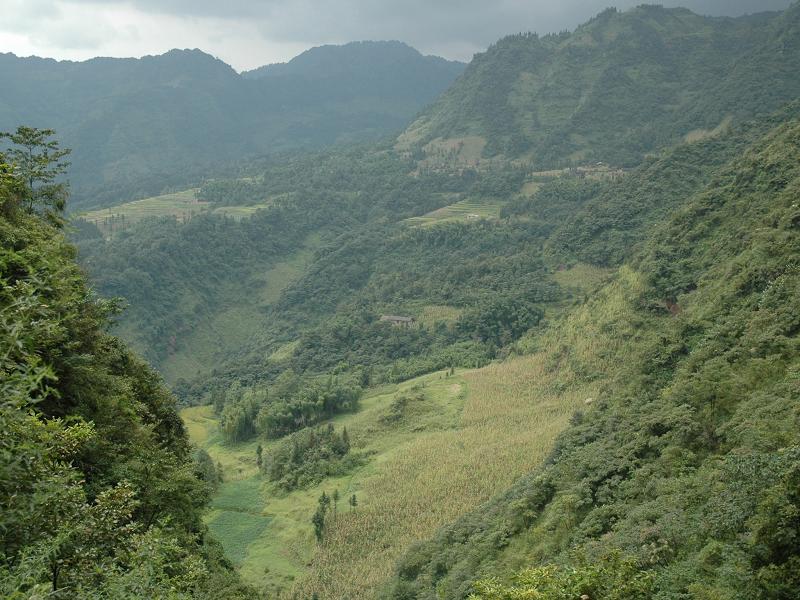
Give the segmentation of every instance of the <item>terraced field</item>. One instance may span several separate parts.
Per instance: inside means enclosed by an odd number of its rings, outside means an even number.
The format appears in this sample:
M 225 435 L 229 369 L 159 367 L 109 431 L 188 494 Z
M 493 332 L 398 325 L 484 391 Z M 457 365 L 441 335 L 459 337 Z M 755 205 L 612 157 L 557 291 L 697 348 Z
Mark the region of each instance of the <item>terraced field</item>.
M 148 198 L 127 203 L 78 215 L 82 219 L 96 225 L 104 235 L 109 235 L 145 218 L 173 216 L 182 221 L 186 220 L 208 209 L 208 203 L 200 201 L 196 198 L 197 189 L 191 189 L 185 191 Z
M 246 206 L 222 206 L 214 208 L 207 202 L 198 200 L 196 196 L 198 189 L 192 189 L 184 191 L 134 201 L 77 215 L 77 217 L 96 225 L 104 235 L 108 236 L 125 229 L 137 222 L 146 218 L 157 217 L 174 217 L 182 222 L 207 211 L 228 216 L 237 220 L 249 217 L 258 210 L 267 207 L 269 203 L 263 203 Z
M 466 199 L 431 212 L 419 217 L 413 217 L 406 220 L 409 224 L 417 226 L 430 226 L 450 222 L 466 222 L 483 219 L 494 219 L 499 218 L 503 203 L 498 201 Z

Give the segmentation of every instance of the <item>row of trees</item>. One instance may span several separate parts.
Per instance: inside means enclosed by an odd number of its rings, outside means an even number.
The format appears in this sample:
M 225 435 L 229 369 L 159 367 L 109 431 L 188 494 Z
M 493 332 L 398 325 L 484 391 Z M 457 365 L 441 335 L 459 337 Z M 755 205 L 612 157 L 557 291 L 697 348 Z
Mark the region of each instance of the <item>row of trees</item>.
M 321 544 L 324 540 L 327 529 L 331 522 L 336 520 L 338 513 L 338 503 L 340 499 L 338 487 L 330 496 L 323 491 L 318 501 L 318 505 L 312 517 L 311 521 L 317 542 Z M 357 495 L 353 493 L 347 500 L 351 512 L 355 511 L 358 504 Z

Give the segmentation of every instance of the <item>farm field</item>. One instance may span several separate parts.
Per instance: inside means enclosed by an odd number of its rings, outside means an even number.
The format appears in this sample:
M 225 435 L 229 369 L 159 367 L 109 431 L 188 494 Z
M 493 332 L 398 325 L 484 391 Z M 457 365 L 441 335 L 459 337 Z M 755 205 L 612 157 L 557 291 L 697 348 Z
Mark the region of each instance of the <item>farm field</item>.
M 429 226 L 451 222 L 466 222 L 474 220 L 499 218 L 503 203 L 498 201 L 470 199 L 466 199 L 428 213 L 422 216 L 406 219 L 407 223 L 417 226 Z
M 125 203 L 115 206 L 79 214 L 78 218 L 94 224 L 107 236 L 124 229 L 145 218 L 158 217 L 174 217 L 182 222 L 207 211 L 237 219 L 243 219 L 251 216 L 258 210 L 269 206 L 268 202 L 245 206 L 221 206 L 213 209 L 210 203 L 198 200 L 196 196 L 198 189 L 190 189 L 185 191 L 157 196 Z
M 213 209 L 213 213 L 227 216 L 238 220 L 252 216 L 256 211 L 265 208 L 271 205 L 267 202 L 257 204 L 245 206 L 221 206 Z
M 255 466 L 255 442 L 231 447 L 222 444 L 210 406 L 183 411 L 192 440 L 223 463 L 227 479 L 206 520 L 246 579 L 284 597 L 311 597 L 315 593 L 324 598 L 370 598 L 390 575 L 394 564 L 414 542 L 430 538 L 439 527 L 480 506 L 544 460 L 558 434 L 589 398 L 597 397 L 604 378 L 584 379 L 579 373 L 601 373 L 609 369 L 605 359 L 598 359 L 597 346 L 603 344 L 603 319 L 616 319 L 617 312 L 594 314 L 588 306 L 576 306 L 526 342 L 531 353 L 475 370 L 457 371 L 452 377 L 441 371 L 400 384 L 373 389 L 364 396 L 358 412 L 334 418 L 335 428 L 347 427 L 354 452 L 361 454 L 366 462 L 343 477 L 331 478 L 307 489 L 282 494 L 258 476 Z M 343 499 L 355 493 L 359 502 L 355 511 L 340 505 L 337 518 L 329 523 L 324 545 L 315 544 L 310 520 L 322 491 L 331 494 L 336 488 Z M 569 275 L 577 287 L 595 284 L 600 273 L 573 270 Z M 400 395 L 409 398 L 398 419 L 385 418 Z M 605 304 L 612 309 L 617 301 L 612 293 Z M 275 442 L 262 442 L 267 453 Z M 237 499 L 232 505 L 225 498 Z
M 103 209 L 92 211 L 78 215 L 82 219 L 96 225 L 105 236 L 146 218 L 157 217 L 174 216 L 182 221 L 186 220 L 208 209 L 208 203 L 200 201 L 196 198 L 197 188 L 184 191 L 134 201 Z

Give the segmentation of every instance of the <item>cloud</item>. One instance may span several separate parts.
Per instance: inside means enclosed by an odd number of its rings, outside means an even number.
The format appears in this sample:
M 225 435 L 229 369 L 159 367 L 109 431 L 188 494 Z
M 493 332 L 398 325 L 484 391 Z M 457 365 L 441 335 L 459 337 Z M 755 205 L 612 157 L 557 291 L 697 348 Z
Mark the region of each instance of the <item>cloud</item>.
M 0 13 L 4 15 L 0 23 L 0 32 L 6 34 L 2 39 L 12 36 L 24 40 L 32 47 L 36 47 L 70 51 L 75 50 L 97 51 L 110 41 L 130 36 L 130 30 L 120 29 L 113 20 L 106 19 L 104 14 L 88 6 L 72 7 L 58 0 L 0 0 Z
M 241 69 L 289 59 L 304 49 L 314 45 L 371 39 L 401 39 L 422 51 L 465 60 L 506 34 L 527 31 L 545 33 L 573 28 L 612 3 L 621 9 L 640 4 L 640 0 L 482 0 L 222 0 L 0 0 L 0 45 L 0 51 L 26 50 L 58 57 L 85 58 L 94 54 L 133 56 L 163 52 L 173 47 L 200 47 Z M 661 0 L 668 5 L 684 5 L 704 14 L 736 14 L 787 7 L 791 0 Z

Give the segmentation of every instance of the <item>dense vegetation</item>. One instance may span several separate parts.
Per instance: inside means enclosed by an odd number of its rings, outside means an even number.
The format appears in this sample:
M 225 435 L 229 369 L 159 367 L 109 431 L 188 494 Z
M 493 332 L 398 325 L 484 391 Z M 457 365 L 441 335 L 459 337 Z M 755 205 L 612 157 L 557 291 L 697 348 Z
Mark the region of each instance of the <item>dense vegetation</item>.
M 602 555 L 624 553 L 620 568 L 648 574 L 642 592 L 649 598 L 789 598 L 798 592 L 797 558 L 800 554 L 798 425 L 800 416 L 797 377 L 799 351 L 797 197 L 800 187 L 800 123 L 794 116 L 753 143 L 742 158 L 733 159 L 653 233 L 611 285 L 626 287 L 623 307 L 611 318 L 606 347 L 596 350 L 616 356 L 617 370 L 594 373 L 564 346 L 562 359 L 602 385 L 601 396 L 573 417 L 572 426 L 560 437 L 547 463 L 495 501 L 441 531 L 435 539 L 412 550 L 400 564 L 392 598 L 462 598 L 475 588 L 477 598 L 511 598 L 526 594 L 557 598 L 585 592 L 594 598 L 640 597 L 592 587 L 590 576 L 573 579 L 557 565 L 602 564 Z M 556 566 L 521 573 L 518 586 L 510 588 L 488 578 L 473 588 L 474 580 L 496 571 L 505 575 L 521 566 L 548 563 Z M 612 316 L 600 294 L 587 304 L 598 320 Z M 616 341 L 613 336 L 628 331 L 632 322 L 635 334 Z
M 403 44 L 388 41 L 312 49 L 286 64 L 264 67 L 259 77 L 238 75 L 231 67 L 198 50 L 170 52 L 137 60 L 100 58 L 78 63 L 0 54 L 0 78 L 5 82 L 0 110 L 0 131 L 14 129 L 19 123 L 46 124 L 58 130 L 63 142 L 74 148 L 71 173 L 74 207 L 107 205 L 137 197 L 147 197 L 174 187 L 200 182 L 245 159 L 270 153 L 379 138 L 403 127 L 420 109 L 439 95 L 462 72 L 463 64 L 423 55 Z
M 277 448 L 265 456 L 263 464 L 264 474 L 284 490 L 291 490 L 321 481 L 326 477 L 344 474 L 359 460 L 356 456 L 350 454 L 350 441 L 345 427 L 339 434 L 330 423 L 327 427 L 307 428 L 285 438 Z
M 231 195 L 247 189 L 251 203 L 271 197 L 270 206 L 241 221 L 206 213 L 182 225 L 173 219 L 140 222 L 108 241 L 84 227 L 77 233 L 82 258 L 104 295 L 125 297 L 131 304 L 119 328 L 157 366 L 196 343 L 197 328 L 206 327 L 215 344 L 214 356 L 205 364 L 213 376 L 201 375 L 191 386 L 181 385 L 176 389 L 186 400 L 198 401 L 216 387 L 269 381 L 288 368 L 298 375 L 361 368 L 366 369 L 369 381 L 397 381 L 443 367 L 484 365 L 497 349 L 518 337 L 542 317 L 538 304 L 561 298 L 561 291 L 546 275 L 547 269 L 531 241 L 541 230 L 521 221 L 501 226 L 483 222 L 453 224 L 432 229 L 410 227 L 397 220 L 423 213 L 492 187 L 495 172 L 430 173 L 408 178 L 414 163 L 389 151 L 377 153 L 370 149 L 358 149 L 345 153 L 327 154 L 267 165 L 262 175 L 248 182 L 222 181 L 204 187 L 199 193 L 210 200 L 228 185 Z M 379 315 L 420 311 L 425 304 L 457 306 L 465 311 L 456 323 L 435 323 L 407 330 L 392 328 L 379 321 Z M 275 294 L 265 294 L 273 279 L 269 271 L 307 246 L 310 238 L 316 241 L 307 269 Z M 244 305 L 252 326 L 228 344 L 213 317 L 220 306 Z M 283 361 L 263 360 L 286 342 L 297 342 Z
M 214 403 L 187 409 L 207 450 L 234 467 L 235 480 L 219 483 L 221 468 L 201 453 L 194 468 L 206 490 L 220 484 L 218 507 L 210 518 L 254 578 L 291 597 L 530 598 L 784 599 L 796 597 L 800 531 L 798 349 L 800 126 L 797 98 L 798 4 L 783 14 L 715 20 L 653 6 L 605 12 L 572 35 L 509 37 L 475 60 L 465 77 L 392 147 L 381 145 L 250 163 L 233 178 L 208 181 L 198 195 L 215 206 L 264 207 L 241 221 L 209 213 L 187 221 L 145 220 L 105 239 L 86 225 L 77 233 L 81 255 L 103 295 L 124 295 L 132 304 L 117 329 L 145 349 L 158 367 L 182 374 L 173 387 L 185 404 Z M 337 513 L 338 485 L 360 508 Z M 197 371 L 173 366 L 204 347 Z M 469 154 L 482 144 L 467 136 L 483 136 L 490 162 Z M 385 322 L 384 315 L 415 317 L 406 327 Z M 599 160 L 632 167 L 623 171 L 587 164 Z M 451 147 L 441 140 L 422 146 L 437 136 L 465 138 Z M 272 549 L 266 571 L 262 544 Z M 545 165 L 579 168 L 544 172 Z
M 770 13 L 735 19 L 709 19 L 679 8 L 669 9 L 654 5 L 644 5 L 624 13 L 610 8 L 572 33 L 543 36 L 524 34 L 507 37 L 473 60 L 464 74 L 401 138 L 406 146 L 419 149 L 436 138 L 482 137 L 486 142 L 485 155 L 529 156 L 540 169 L 602 161 L 621 166 L 638 164 L 646 154 L 683 139 L 687 134 L 713 130 L 729 119 L 736 123 L 758 114 L 772 112 L 800 94 L 800 83 L 792 74 L 800 58 L 800 8 L 794 6 L 783 13 Z M 437 144 L 425 150 L 431 155 L 438 150 Z
M 228 598 L 253 597 L 243 588 L 208 536 L 199 517 L 216 483 L 201 478 L 200 463 L 195 464 L 173 397 L 162 385 L 157 375 L 105 330 L 115 305 L 92 296 L 74 260 L 75 253 L 57 226 L 61 205 L 50 202 L 53 197 L 61 199 L 60 188 L 52 188 L 49 174 L 58 170 L 59 149 L 42 132 L 19 130 L 30 141 L 33 160 L 10 167 L 0 155 L 0 425 L 3 435 L 0 445 L 0 593 L 3 597 L 104 598 L 157 597 L 184 598 L 215 598 L 224 592 Z
M 290 371 L 286 371 L 268 387 L 261 387 L 242 390 L 237 384 L 222 392 L 226 400 L 221 404 L 221 429 L 227 440 L 233 442 L 245 440 L 258 433 L 266 438 L 278 438 L 330 418 L 337 413 L 355 410 L 361 390 L 357 376 L 341 379 L 333 376 L 310 378 L 297 377 Z

